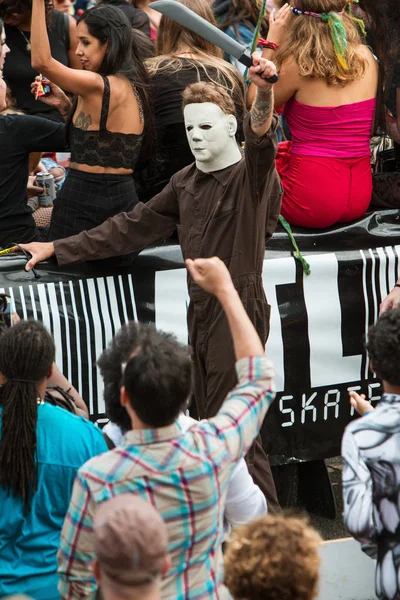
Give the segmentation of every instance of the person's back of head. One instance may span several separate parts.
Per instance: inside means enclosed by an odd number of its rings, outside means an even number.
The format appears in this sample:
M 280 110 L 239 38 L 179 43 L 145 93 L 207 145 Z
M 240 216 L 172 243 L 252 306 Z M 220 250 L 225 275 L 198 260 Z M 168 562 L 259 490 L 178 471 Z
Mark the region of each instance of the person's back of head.
M 98 363 L 105 385 L 104 395 L 107 413 L 111 420 L 125 430 L 130 429 L 130 421 L 120 403 L 120 387 L 124 386 L 129 397 L 130 405 L 141 421 L 151 428 L 163 427 L 172 424 L 187 404 L 191 389 L 192 368 L 187 348 L 178 343 L 174 336 L 158 331 L 153 327 L 134 322 L 130 322 L 122 327 L 99 358 Z
M 95 575 L 101 587 L 103 600 L 132 600 L 137 597 L 143 600 L 149 596 L 153 599 L 159 597 L 157 593 L 162 575 L 170 568 L 170 560 L 168 554 L 168 541 L 165 523 L 151 504 L 131 494 L 122 494 L 102 503 L 94 516 L 94 540 L 96 559 L 94 569 Z
M 359 27 L 347 11 L 349 4 L 344 0 L 296 0 L 295 13 L 290 20 L 284 39 L 275 56 L 274 60 L 279 70 L 284 62 L 293 58 L 297 63 L 300 75 L 307 78 L 315 78 L 323 80 L 330 85 L 341 85 L 363 78 L 367 68 L 367 61 L 360 51 L 361 39 L 359 31 Z
M 50 373 L 55 354 L 55 347 L 51 336 L 42 324 L 36 321 L 23 321 L 2 332 L 0 347 L 0 370 L 3 380 L 0 396 L 0 403 L 2 407 L 2 425 L 0 447 L 0 484 L 11 494 L 23 502 L 25 513 L 29 512 L 32 496 L 37 489 L 36 440 L 36 426 L 39 406 L 44 400 L 38 394 L 38 386 L 43 385 Z
M 299 518 L 268 515 L 236 530 L 233 534 L 225 556 L 225 582 L 234 600 L 312 600 L 317 596 L 318 588 L 320 559 L 319 548 L 322 540 L 316 531 L 307 525 L 305 521 Z
M 368 335 L 367 349 L 371 363 L 371 367 L 378 377 L 392 386 L 400 386 L 400 308 L 396 308 L 385 312 L 380 316 L 376 324 L 370 327 Z

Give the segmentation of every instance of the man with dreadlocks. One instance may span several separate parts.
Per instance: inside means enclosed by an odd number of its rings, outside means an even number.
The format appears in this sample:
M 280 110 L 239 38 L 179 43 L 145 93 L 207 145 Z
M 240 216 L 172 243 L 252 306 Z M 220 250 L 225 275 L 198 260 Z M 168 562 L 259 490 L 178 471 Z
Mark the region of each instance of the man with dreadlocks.
M 44 326 L 35 321 L 24 321 L 4 331 L 1 337 L 0 352 L 0 425 L 1 429 L 0 446 L 0 540 L 0 597 L 20 593 L 28 594 L 35 600 L 58 600 L 57 552 L 60 542 L 60 533 L 68 507 L 75 476 L 79 467 L 90 458 L 107 450 L 101 432 L 85 419 L 44 401 L 47 381 L 51 375 L 55 352 L 54 342 Z

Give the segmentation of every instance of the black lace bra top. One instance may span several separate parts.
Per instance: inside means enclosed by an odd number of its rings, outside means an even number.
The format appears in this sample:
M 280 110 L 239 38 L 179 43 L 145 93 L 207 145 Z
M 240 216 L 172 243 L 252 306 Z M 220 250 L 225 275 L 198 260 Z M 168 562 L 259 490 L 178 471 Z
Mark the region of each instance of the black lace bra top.
M 99 130 L 84 130 L 74 126 L 72 119 L 75 111 L 73 111 L 67 125 L 67 134 L 71 151 L 71 162 L 93 166 L 130 169 L 134 170 L 140 153 L 144 134 L 127 134 L 108 131 L 106 127 L 109 109 L 110 97 L 110 85 L 107 77 L 102 76 L 104 83 L 104 89 Z M 143 112 L 139 96 L 135 90 L 140 112 L 140 119 L 143 123 Z

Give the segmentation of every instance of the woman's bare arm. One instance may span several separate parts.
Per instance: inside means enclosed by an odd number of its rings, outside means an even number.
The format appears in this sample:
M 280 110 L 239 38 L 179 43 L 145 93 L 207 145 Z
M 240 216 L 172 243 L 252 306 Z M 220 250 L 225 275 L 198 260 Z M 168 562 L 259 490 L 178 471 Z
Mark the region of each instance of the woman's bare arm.
M 59 369 L 55 363 L 53 362 L 52 373 L 49 379 L 49 382 L 60 387 L 69 393 L 72 397 L 77 408 L 76 413 L 85 417 L 85 418 L 89 418 L 89 413 L 86 405 L 79 393 L 72 385 Z
M 32 9 L 31 48 L 31 63 L 33 68 L 63 89 L 74 94 L 78 94 L 83 97 L 94 92 L 103 92 L 104 84 L 101 76 L 96 73 L 67 67 L 56 60 L 51 56 L 51 51 L 47 31 L 44 0 L 33 0 L 32 5 Z

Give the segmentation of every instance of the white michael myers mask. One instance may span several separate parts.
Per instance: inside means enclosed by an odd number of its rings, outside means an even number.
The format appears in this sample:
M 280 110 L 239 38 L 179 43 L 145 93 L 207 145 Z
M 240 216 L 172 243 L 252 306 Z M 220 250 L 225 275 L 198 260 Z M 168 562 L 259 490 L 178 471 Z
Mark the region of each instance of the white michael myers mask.
M 237 129 L 237 122 L 235 116 L 225 114 L 219 106 L 210 102 L 189 104 L 184 109 L 184 118 L 187 136 L 190 148 L 195 158 L 197 167 L 204 172 L 218 171 L 238 162 L 241 158 L 241 153 L 236 141 L 235 136 Z

